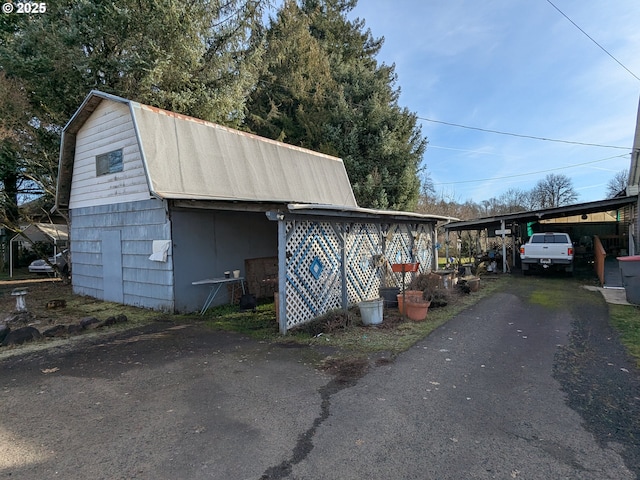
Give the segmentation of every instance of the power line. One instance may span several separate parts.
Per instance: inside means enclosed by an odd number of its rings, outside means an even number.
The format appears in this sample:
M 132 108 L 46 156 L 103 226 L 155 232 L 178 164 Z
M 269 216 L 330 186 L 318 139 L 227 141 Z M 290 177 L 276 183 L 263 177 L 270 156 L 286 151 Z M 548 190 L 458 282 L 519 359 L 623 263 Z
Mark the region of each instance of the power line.
M 611 58 L 629 73 L 635 78 L 640 81 L 640 78 L 637 76 L 628 68 L 623 64 L 615 57 L 593 38 L 579 26 L 561 10 L 553 3 L 549 0 L 546 1 L 554 8 L 571 23 L 582 33 L 597 46 Z
M 450 182 L 444 182 L 434 183 L 434 186 L 473 183 L 485 182 L 492 181 L 515 178 L 520 177 L 550 172 L 554 171 L 563 170 L 569 168 L 577 167 L 605 161 L 626 156 L 626 154 L 622 155 L 619 155 L 606 158 L 578 164 L 574 164 L 556 168 L 531 172 L 500 177 L 462 181 Z
M 415 117 L 428 122 L 435 123 L 467 129 L 502 135 L 545 141 L 569 144 L 585 146 L 620 149 L 629 150 L 629 147 L 616 146 L 573 141 L 557 139 L 528 135 L 514 133 L 488 129 L 453 123 L 421 117 Z
M 422 117 L 415 115 L 417 119 L 433 123 L 441 124 L 461 128 L 514 137 L 531 139 L 535 140 L 577 145 L 605 148 L 612 148 L 616 149 L 629 150 L 629 147 L 616 146 L 590 143 L 548 138 L 544 137 L 507 132 L 476 127 L 443 121 Z M 272 87 L 276 86 L 283 88 L 290 88 L 286 85 L 278 82 L 273 82 L 265 80 L 259 80 L 259 82 Z M 352 107 L 364 107 L 364 105 L 359 103 L 352 103 Z M 329 98 L 329 95 L 319 94 L 324 98 Z

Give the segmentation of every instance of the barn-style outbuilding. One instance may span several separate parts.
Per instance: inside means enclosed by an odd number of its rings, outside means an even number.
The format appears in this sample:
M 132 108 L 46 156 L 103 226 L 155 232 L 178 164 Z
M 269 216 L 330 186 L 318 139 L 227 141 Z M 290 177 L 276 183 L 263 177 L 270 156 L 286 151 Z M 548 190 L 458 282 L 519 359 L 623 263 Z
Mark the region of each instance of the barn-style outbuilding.
M 281 331 L 333 309 L 377 296 L 382 281 L 397 283 L 399 278 L 388 273 L 389 262 L 420 261 L 422 272 L 436 267 L 434 229 L 441 217 L 359 208 L 341 159 L 267 139 L 93 90 L 63 129 L 56 208 L 68 211 L 70 222 L 70 251 L 73 269 L 73 292 L 126 304 L 175 312 L 199 311 L 209 292 L 206 285 L 193 285 L 193 281 L 222 276 L 225 271 L 240 270 L 243 277 L 251 259 L 273 259 L 276 275 L 263 279 L 274 284 L 278 292 Z M 229 302 L 226 289 L 221 290 L 214 303 Z

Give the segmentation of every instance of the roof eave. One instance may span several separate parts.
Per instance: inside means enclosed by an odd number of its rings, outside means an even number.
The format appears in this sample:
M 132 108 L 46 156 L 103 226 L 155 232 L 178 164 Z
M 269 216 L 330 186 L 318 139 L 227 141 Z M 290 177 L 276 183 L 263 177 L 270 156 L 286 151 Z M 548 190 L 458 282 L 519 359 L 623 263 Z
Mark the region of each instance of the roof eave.
M 422 214 L 414 212 L 374 209 L 359 207 L 345 206 L 325 204 L 313 204 L 291 203 L 286 206 L 290 213 L 305 215 L 319 215 L 341 217 L 360 217 L 395 220 L 436 223 L 457 220 L 456 218 L 436 215 Z

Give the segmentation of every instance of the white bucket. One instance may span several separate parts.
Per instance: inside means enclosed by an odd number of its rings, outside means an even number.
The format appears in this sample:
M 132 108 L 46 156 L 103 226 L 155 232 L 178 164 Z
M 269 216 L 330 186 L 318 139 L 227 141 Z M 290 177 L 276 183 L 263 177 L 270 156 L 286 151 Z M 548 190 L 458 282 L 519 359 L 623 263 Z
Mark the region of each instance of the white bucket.
M 383 317 L 383 312 L 384 298 L 377 298 L 379 299 L 364 301 L 359 303 L 359 306 L 363 323 L 365 325 L 376 325 L 382 323 Z

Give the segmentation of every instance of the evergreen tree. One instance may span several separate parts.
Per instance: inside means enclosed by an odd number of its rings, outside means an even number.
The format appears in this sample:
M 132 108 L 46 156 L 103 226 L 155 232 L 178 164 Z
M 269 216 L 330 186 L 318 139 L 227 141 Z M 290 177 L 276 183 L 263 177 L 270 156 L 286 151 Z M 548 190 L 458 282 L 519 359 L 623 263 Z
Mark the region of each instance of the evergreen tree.
M 16 95 L 0 103 L 0 134 L 4 133 L 0 147 L 0 179 L 6 203 L 2 223 L 15 229 L 15 204 L 21 193 L 38 193 L 52 196 L 54 192 L 61 130 L 91 89 L 97 89 L 147 104 L 235 127 L 242 122 L 246 97 L 255 84 L 262 53 L 260 37 L 263 7 L 269 0 L 194 0 L 187 2 L 164 0 L 141 2 L 137 0 L 58 0 L 47 3 L 47 13 L 27 15 L 0 15 L 0 86 Z
M 261 53 L 260 44 L 251 33 L 260 31 L 263 0 L 194 1 L 156 0 L 150 3 L 134 0 L 87 0 L 61 1 L 48 5 L 46 15 L 5 15 L 0 35 L 0 67 L 11 77 L 17 78 L 28 85 L 32 104 L 40 107 L 38 113 L 52 115 L 52 122 L 62 126 L 77 108 L 90 89 L 96 89 L 196 117 L 228 124 L 239 124 L 246 96 L 254 84 Z
M 271 23 L 267 33 L 266 68 L 248 106 L 247 127 L 259 134 L 282 140 L 343 158 L 358 204 L 366 207 L 400 209 L 413 209 L 418 201 L 420 164 L 427 143 L 418 126 L 416 116 L 398 105 L 399 90 L 395 85 L 397 80 L 393 66 L 379 64 L 375 58 L 382 45 L 382 39 L 374 39 L 361 20 L 351 21 L 346 17 L 356 4 L 356 0 L 304 0 L 299 7 L 293 0 L 288 0 Z
M 301 11 L 294 0 L 287 0 L 266 32 L 266 52 L 264 60 L 264 70 L 250 99 L 247 117 L 245 125 L 257 134 L 311 149 L 321 150 L 328 154 L 332 147 L 321 144 L 325 126 L 330 120 L 328 100 L 338 88 L 332 77 L 329 60 L 321 45 L 311 34 L 311 19 Z

